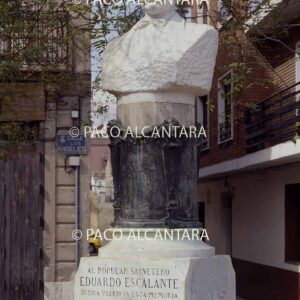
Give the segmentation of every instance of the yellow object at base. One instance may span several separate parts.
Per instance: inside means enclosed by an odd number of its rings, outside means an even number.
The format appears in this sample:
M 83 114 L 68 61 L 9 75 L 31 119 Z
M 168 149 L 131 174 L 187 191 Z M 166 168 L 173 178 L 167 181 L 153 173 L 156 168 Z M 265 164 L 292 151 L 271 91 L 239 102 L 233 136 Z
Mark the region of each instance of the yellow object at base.
M 94 245 L 96 249 L 99 249 L 101 246 L 100 240 L 95 238 L 89 238 L 89 243 Z

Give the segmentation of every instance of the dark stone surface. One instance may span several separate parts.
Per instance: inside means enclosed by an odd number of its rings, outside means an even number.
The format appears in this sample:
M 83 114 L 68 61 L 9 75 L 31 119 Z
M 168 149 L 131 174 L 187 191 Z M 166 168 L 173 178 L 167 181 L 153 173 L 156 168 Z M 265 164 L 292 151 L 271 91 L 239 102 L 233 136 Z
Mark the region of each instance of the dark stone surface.
M 117 136 L 113 133 L 110 137 L 111 142 L 110 146 L 114 186 L 114 201 L 115 217 L 114 226 L 121 227 L 168 227 L 172 228 L 191 227 L 201 227 L 198 218 L 196 186 L 197 178 L 197 142 L 193 139 L 183 137 L 145 138 Z M 165 121 L 160 125 L 165 127 L 179 125 L 175 119 Z M 108 123 L 109 131 L 115 126 L 122 128 L 120 123 L 114 120 Z

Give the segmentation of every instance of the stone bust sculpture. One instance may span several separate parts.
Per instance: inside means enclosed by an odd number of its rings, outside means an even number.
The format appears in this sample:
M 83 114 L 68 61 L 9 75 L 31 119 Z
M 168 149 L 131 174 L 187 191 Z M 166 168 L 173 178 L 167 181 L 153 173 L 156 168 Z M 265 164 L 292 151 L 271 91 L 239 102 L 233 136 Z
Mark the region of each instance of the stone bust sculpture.
M 218 33 L 214 28 L 208 25 L 187 22 L 176 13 L 175 6 L 168 1 L 164 4 L 147 2 L 144 6 L 145 16 L 128 32 L 122 36 L 111 41 L 104 51 L 102 77 L 104 89 L 117 96 L 118 101 L 117 108 L 118 117 L 124 126 L 141 126 L 160 124 L 164 119 L 172 117 L 178 120 L 181 125 L 187 126 L 194 125 L 194 102 L 195 96 L 207 95 L 210 90 L 218 43 Z
M 207 25 L 188 23 L 177 14 L 174 6 L 167 1 L 163 4 L 148 1 L 144 6 L 145 16 L 127 33 L 109 43 L 104 52 L 102 70 L 103 88 L 117 96 L 117 120 L 109 121 L 109 128 L 120 122 L 125 129 L 129 127 L 138 132 L 147 127 L 162 125 L 169 128 L 173 126 L 195 126 L 195 97 L 208 94 L 211 84 L 215 62 L 218 42 L 218 35 L 215 29 Z M 134 139 L 111 136 L 111 157 L 114 182 L 114 194 L 115 226 L 140 228 L 147 227 L 201 227 L 197 215 L 197 144 L 191 139 L 169 137 L 160 139 L 150 138 Z

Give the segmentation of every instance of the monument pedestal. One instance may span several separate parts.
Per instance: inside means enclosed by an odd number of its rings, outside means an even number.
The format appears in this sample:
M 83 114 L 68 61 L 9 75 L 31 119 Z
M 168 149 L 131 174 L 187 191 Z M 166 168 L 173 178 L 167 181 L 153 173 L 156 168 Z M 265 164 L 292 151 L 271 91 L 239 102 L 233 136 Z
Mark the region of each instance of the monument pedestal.
M 176 131 L 188 132 L 186 127 L 195 126 L 195 97 L 207 95 L 211 86 L 218 45 L 218 32 L 211 26 L 187 22 L 176 13 L 175 3 L 144 3 L 145 16 L 133 28 L 121 37 L 110 42 L 103 53 L 102 76 L 103 89 L 117 95 L 117 119 L 109 122 L 107 126 L 111 142 L 110 146 L 114 189 L 114 225 L 120 228 L 120 235 L 100 250 L 97 258 L 83 258 L 75 278 L 75 300 L 98 299 L 140 300 L 157 299 L 200 300 L 235 300 L 235 276 L 229 256 L 216 256 L 213 248 L 198 240 L 192 229 L 183 228 L 201 226 L 198 220 L 197 178 L 198 148 L 199 139 L 188 135 L 184 136 Z M 124 127 L 136 127 L 138 132 L 146 135 L 130 137 L 126 135 L 127 131 Z M 157 230 L 168 231 L 166 235 L 156 234 Z M 163 138 L 157 133 L 168 132 Z M 150 227 L 162 229 L 146 229 Z M 190 129 L 190 133 L 196 130 Z M 129 227 L 135 229 L 123 229 Z
M 121 300 L 162 299 L 195 300 L 235 300 L 235 276 L 230 257 L 223 255 L 215 255 L 213 248 L 199 240 L 192 240 L 191 237 L 196 238 L 191 229 L 121 229 L 119 236 L 101 249 L 98 257 L 92 257 L 82 258 L 80 265 L 75 277 L 74 300 L 98 299 L 105 300 L 117 299 Z

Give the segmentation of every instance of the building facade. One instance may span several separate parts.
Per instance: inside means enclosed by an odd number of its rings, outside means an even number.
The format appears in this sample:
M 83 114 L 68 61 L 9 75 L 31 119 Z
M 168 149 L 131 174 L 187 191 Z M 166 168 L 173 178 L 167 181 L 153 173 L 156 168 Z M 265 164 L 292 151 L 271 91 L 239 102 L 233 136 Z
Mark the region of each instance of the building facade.
M 114 197 L 113 190 L 113 183 L 110 152 L 109 146 L 110 139 L 101 137 L 103 138 L 93 138 L 90 142 L 90 161 L 92 174 L 91 179 L 91 187 L 92 191 L 90 216 L 90 227 L 96 232 L 100 230 L 101 234 L 107 229 L 111 228 L 114 219 L 113 198 Z M 101 242 L 101 247 L 107 242 L 103 239 Z
M 215 247 L 217 253 L 231 255 L 236 274 L 238 296 L 247 300 L 276 300 L 282 299 L 293 300 L 300 299 L 300 168 L 299 112 L 300 80 L 299 44 L 300 40 L 299 21 L 299 1 L 290 1 L 287 6 L 281 7 L 280 0 L 274 9 L 279 10 L 283 21 L 281 30 L 286 34 L 278 34 L 278 40 L 265 38 L 262 43 L 252 44 L 254 60 L 249 78 L 255 84 L 249 85 L 235 100 L 233 72 L 223 67 L 234 62 L 222 40 L 222 25 L 219 29 L 221 39 L 214 78 L 210 96 L 198 98 L 198 121 L 206 126 L 208 133 L 208 138 L 202 146 L 199 165 L 199 197 L 204 215 L 204 225 L 208 232 L 210 239 L 209 243 Z M 250 35 L 271 36 L 272 23 L 267 12 L 255 20 L 249 20 L 259 29 L 245 32 L 246 40 Z M 217 8 L 218 3 L 211 2 L 211 7 Z M 269 83 L 266 85 L 259 84 L 264 81 Z
M 45 6 L 37 16 L 34 6 L 25 6 L 24 11 L 27 19 L 30 13 L 37 21 L 28 39 L 21 40 L 22 34 L 8 38 L 0 43 L 0 53 L 4 58 L 24 49 L 30 49 L 31 53 L 38 52 L 36 56 L 31 55 L 32 60 L 25 61 L 20 66 L 21 80 L 16 79 L 13 83 L 0 81 L 0 96 L 4 104 L 1 108 L 0 117 L 2 124 L 18 123 L 22 130 L 28 127 L 33 128 L 37 133 L 34 142 L 36 149 L 31 148 L 27 145 L 19 151 L 15 148 L 15 153 L 9 153 L 8 157 L 1 161 L 1 174 L 4 178 L 0 196 L 1 210 L 1 241 L 1 278 L 0 299 L 72 299 L 72 280 L 81 256 L 88 256 L 88 244 L 85 240 L 75 241 L 71 234 L 75 228 L 83 230 L 89 227 L 90 193 L 90 179 L 89 142 L 87 138 L 81 149 L 69 147 L 72 143 L 63 144 L 70 135 L 69 131 L 71 127 L 82 128 L 89 120 L 91 89 L 90 28 L 88 21 L 89 15 L 72 16 L 72 12 L 62 5 L 62 1 L 54 1 L 58 6 L 57 10 L 49 12 Z M 9 97 L 13 102 L 13 106 L 4 103 Z M 1 132 L 3 143 L 7 143 L 5 135 Z M 17 182 L 14 178 L 18 174 Z

